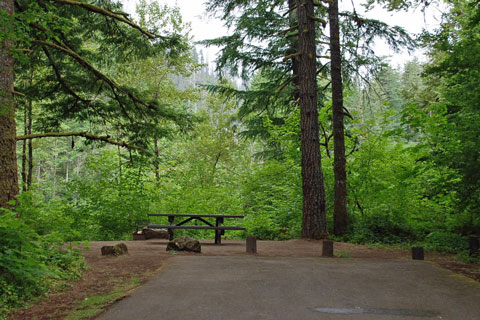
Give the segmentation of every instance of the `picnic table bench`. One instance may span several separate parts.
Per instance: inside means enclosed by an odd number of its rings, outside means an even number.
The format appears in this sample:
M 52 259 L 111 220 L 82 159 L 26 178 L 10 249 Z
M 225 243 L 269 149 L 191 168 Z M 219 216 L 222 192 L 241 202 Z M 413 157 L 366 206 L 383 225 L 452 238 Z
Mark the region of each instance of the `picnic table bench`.
M 225 230 L 245 230 L 245 228 L 236 226 L 223 226 L 224 220 L 227 219 L 244 218 L 240 215 L 228 215 L 206 214 L 148 214 L 149 217 L 168 217 L 169 224 L 167 225 L 149 223 L 147 227 L 154 229 L 158 228 L 167 229 L 169 234 L 169 239 L 173 240 L 174 229 L 209 230 L 215 230 L 215 244 L 221 244 L 221 236 L 225 234 Z M 203 223 L 203 225 L 185 225 L 189 222 L 194 220 L 199 221 Z M 205 219 L 206 218 L 215 218 L 215 225 Z M 175 224 L 175 218 L 183 218 L 183 220 Z

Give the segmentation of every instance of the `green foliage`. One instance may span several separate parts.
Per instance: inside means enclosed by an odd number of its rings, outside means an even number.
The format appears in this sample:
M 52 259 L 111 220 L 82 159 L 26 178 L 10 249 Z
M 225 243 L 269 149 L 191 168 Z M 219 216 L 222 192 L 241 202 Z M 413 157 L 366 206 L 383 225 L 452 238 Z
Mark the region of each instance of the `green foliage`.
M 273 240 L 295 238 L 299 236 L 301 229 L 302 203 L 302 197 L 300 168 L 292 163 L 286 163 L 270 161 L 269 163 L 256 167 L 246 179 L 242 192 L 242 196 L 245 216 L 244 222 L 247 229 L 247 233 L 266 240 Z
M 135 221 L 145 219 L 149 206 L 146 183 L 147 181 L 144 164 L 140 163 L 140 167 L 132 168 L 128 164 L 124 166 L 118 153 L 114 151 L 102 151 L 97 154 L 92 154 L 87 157 L 82 177 L 73 178 L 66 186 L 63 197 L 63 215 L 72 221 L 81 238 L 89 240 L 113 240 L 121 238 L 129 239 Z
M 469 251 L 470 250 L 466 250 L 462 251 L 457 254 L 457 258 L 461 261 L 465 263 L 476 264 L 480 264 L 480 255 L 471 255 Z
M 402 216 L 385 213 L 383 214 L 372 214 L 362 218 L 360 218 L 354 223 L 351 237 L 350 240 L 355 243 L 370 244 L 390 244 L 388 245 L 400 244 L 406 242 L 414 242 L 417 238 L 417 236 Z
M 454 253 L 464 251 L 468 246 L 468 240 L 461 236 L 461 235 L 450 232 L 444 231 L 434 231 L 426 236 L 423 244 L 426 250 L 438 251 Z
M 82 256 L 79 250 L 63 245 L 65 240 L 60 235 L 61 233 L 51 228 L 49 232 L 41 235 L 36 232 L 36 221 L 30 218 L 24 219 L 20 216 L 21 212 L 28 211 L 30 204 L 26 202 L 20 201 L 22 210 L 17 212 L 5 211 L 0 215 L 0 232 L 2 236 L 0 240 L 0 302 L 0 318 L 5 317 L 10 308 L 20 306 L 26 301 L 46 291 L 60 281 L 77 279 L 86 266 Z

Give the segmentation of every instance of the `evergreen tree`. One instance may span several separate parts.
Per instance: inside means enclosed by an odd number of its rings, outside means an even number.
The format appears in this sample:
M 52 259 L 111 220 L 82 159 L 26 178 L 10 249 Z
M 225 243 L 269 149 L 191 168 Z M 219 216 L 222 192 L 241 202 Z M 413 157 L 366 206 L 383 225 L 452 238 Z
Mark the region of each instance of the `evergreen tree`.
M 342 59 L 340 45 L 340 36 L 338 0 L 330 0 L 328 13 L 330 28 L 330 47 L 331 63 L 330 67 L 331 71 L 332 87 L 332 125 L 334 144 L 334 175 L 335 179 L 334 192 L 334 235 L 341 236 L 346 233 L 348 225 L 347 198 L 347 182 L 346 165 L 345 148 L 344 125 L 343 87 L 342 80 Z
M 247 121 L 248 133 L 266 136 L 263 120 L 258 115 L 268 114 L 269 120 L 277 124 L 282 124 L 284 119 L 297 107 L 299 79 L 302 73 L 297 70 L 303 52 L 296 50 L 296 43 L 301 32 L 298 21 L 291 18 L 298 6 L 298 1 L 240 1 L 236 0 L 222 1 L 211 0 L 209 4 L 209 12 L 221 9 L 226 25 L 234 28 L 233 35 L 203 42 L 209 45 L 217 45 L 222 47 L 221 56 L 217 61 L 219 69 L 225 67 L 234 74 L 239 73 L 247 80 L 255 71 L 261 73 L 265 80 L 260 87 L 243 91 L 217 87 L 215 90 L 230 94 L 241 100 L 239 116 Z M 342 59 L 338 61 L 338 52 L 335 65 L 343 64 L 346 76 L 359 73 L 366 68 L 372 70 L 380 66 L 380 59 L 376 57 L 371 47 L 374 39 L 383 38 L 392 46 L 411 45 L 412 41 L 403 29 L 389 26 L 377 20 L 361 17 L 354 11 L 337 13 L 343 19 L 339 23 L 339 30 L 342 34 Z M 328 66 L 324 61 L 331 57 L 320 54 L 328 51 L 331 39 L 317 28 L 318 32 L 315 54 L 318 58 L 316 68 L 318 77 L 328 78 Z M 335 130 L 337 138 L 338 174 L 345 163 L 338 147 L 342 144 L 340 123 L 344 121 L 340 119 L 346 111 L 338 103 L 338 92 L 343 90 L 336 79 L 336 101 Z M 338 192 L 339 197 L 338 208 L 343 207 L 342 216 L 342 230 L 346 229 L 346 177 L 344 169 L 342 175 L 337 175 L 342 191 Z M 311 18 L 323 26 L 327 23 L 324 19 L 329 9 L 321 3 L 314 3 L 315 11 Z M 329 83 L 326 82 L 319 91 L 318 107 L 323 106 L 327 98 Z M 329 150 L 330 135 L 323 129 L 325 140 L 322 144 Z M 322 124 L 325 129 L 328 124 Z
M 12 97 L 14 85 L 13 69 L 14 63 L 12 49 L 13 41 L 13 37 L 11 37 L 13 24 L 14 4 L 13 0 L 1 1 L 0 8 L 0 29 L 0 38 L 2 41 L 0 44 L 0 124 L 0 208 L 8 207 L 10 201 L 14 200 L 19 191 L 18 182 L 16 156 L 16 142 L 15 105 Z M 10 37 L 5 36 L 10 34 Z

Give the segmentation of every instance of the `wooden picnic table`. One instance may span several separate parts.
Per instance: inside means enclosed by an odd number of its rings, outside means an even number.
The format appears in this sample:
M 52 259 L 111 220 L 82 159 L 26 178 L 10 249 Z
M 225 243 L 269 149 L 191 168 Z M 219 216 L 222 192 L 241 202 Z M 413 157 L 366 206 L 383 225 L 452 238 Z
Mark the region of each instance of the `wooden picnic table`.
M 240 215 L 219 214 L 163 214 L 155 213 L 153 214 L 148 214 L 149 217 L 168 217 L 169 225 L 153 224 L 148 224 L 148 228 L 160 228 L 167 229 L 169 234 L 169 239 L 173 240 L 174 229 L 206 229 L 215 230 L 215 244 L 221 244 L 221 236 L 225 234 L 225 230 L 245 230 L 245 228 L 236 226 L 223 226 L 224 220 L 227 219 L 244 218 Z M 189 222 L 195 220 L 200 221 L 204 225 L 185 225 Z M 206 218 L 215 218 L 215 225 L 205 219 Z M 175 224 L 175 218 L 185 218 L 181 221 Z

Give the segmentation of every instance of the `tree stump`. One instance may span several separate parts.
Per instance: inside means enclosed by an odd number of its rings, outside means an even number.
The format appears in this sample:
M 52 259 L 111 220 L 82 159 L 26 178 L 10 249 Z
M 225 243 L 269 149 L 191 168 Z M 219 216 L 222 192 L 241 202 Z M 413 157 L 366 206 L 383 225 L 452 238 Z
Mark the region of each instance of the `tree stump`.
M 145 235 L 142 231 L 137 231 L 139 232 L 134 232 L 133 235 L 133 240 L 146 240 Z
M 247 236 L 246 243 L 246 252 L 249 254 L 256 254 L 257 252 L 257 247 L 256 243 L 257 239 L 255 236 Z
M 142 229 L 142 233 L 144 236 L 146 240 L 153 239 L 169 239 L 169 233 L 167 230 L 161 229 L 158 230 L 145 227 L 145 228 Z
M 412 247 L 412 259 L 415 260 L 424 260 L 424 251 L 423 247 Z
M 325 257 L 333 257 L 333 241 L 329 240 L 324 240 L 322 244 L 322 256 Z

